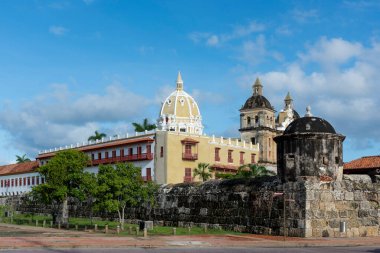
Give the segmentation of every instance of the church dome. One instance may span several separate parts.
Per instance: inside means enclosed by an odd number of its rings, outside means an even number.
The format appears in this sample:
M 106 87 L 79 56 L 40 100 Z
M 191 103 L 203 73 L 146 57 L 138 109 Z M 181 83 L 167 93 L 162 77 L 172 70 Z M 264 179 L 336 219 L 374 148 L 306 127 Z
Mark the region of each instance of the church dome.
M 202 134 L 203 130 L 202 120 L 199 108 L 197 103 L 194 98 L 187 93 L 183 89 L 183 83 L 182 78 L 180 73 L 178 73 L 177 82 L 177 86 L 176 90 L 171 93 L 165 100 L 162 105 L 160 112 L 160 116 L 158 120 L 158 128 L 161 130 L 184 132 L 198 134 Z
M 273 108 L 268 100 L 264 96 L 256 94 L 254 94 L 254 95 L 247 99 L 247 100 L 242 108 L 242 110 L 247 109 L 261 108 L 265 108 L 273 110 Z
M 295 120 L 285 129 L 284 134 L 303 133 L 327 133 L 336 134 L 336 132 L 332 125 L 327 121 L 321 118 L 317 117 L 313 117 L 310 112 L 310 107 L 308 107 L 307 110 L 306 116 Z
M 252 87 L 253 89 L 253 95 L 249 98 L 246 101 L 244 105 L 241 109 L 242 110 L 249 109 L 262 108 L 266 108 L 272 110 L 274 110 L 267 98 L 266 98 L 262 95 L 262 91 L 263 87 L 258 77 Z

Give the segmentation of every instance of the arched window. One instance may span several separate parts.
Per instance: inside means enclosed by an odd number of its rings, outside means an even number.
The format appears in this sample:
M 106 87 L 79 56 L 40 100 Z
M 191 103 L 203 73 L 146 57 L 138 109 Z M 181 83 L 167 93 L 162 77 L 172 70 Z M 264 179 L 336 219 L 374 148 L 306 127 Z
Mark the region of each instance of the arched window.
M 247 125 L 250 126 L 251 124 L 251 118 L 249 117 L 247 117 Z

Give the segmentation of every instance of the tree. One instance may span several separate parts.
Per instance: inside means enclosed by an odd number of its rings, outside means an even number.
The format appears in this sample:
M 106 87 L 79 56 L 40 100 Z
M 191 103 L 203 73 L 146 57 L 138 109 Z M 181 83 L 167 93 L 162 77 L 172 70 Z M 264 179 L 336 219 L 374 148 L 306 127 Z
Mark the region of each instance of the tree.
M 267 169 L 265 168 L 267 167 L 256 165 L 258 164 L 246 164 L 248 165 L 244 165 L 240 166 L 237 173 L 234 177 L 237 178 L 255 178 L 264 176 L 268 176 L 275 175 L 275 173 L 274 172 Z
M 105 137 L 106 137 L 106 134 L 104 133 L 100 133 L 97 131 L 96 130 L 94 135 L 89 137 L 88 140 L 89 141 L 93 141 L 100 140 Z
M 209 165 L 208 163 L 199 163 L 197 167 L 193 169 L 194 175 L 194 177 L 199 176 L 202 180 L 203 182 L 206 181 L 211 178 L 212 174 L 211 176 Z
M 126 207 L 134 207 L 136 206 L 152 200 L 153 196 L 153 190 L 154 184 L 144 184 L 141 174 L 141 168 L 137 167 L 130 163 L 121 163 L 114 166 L 110 165 L 100 165 L 98 173 L 98 193 L 96 203 L 96 210 L 104 210 L 108 212 L 117 212 L 122 228 L 124 224 L 125 212 Z
M 86 172 L 84 172 L 82 185 L 81 183 L 80 188 L 80 192 L 82 192 L 85 200 L 89 209 L 89 218 L 92 225 L 93 219 L 94 204 L 96 200 L 97 191 L 98 193 L 97 175 L 92 173 Z
M 25 154 L 21 156 L 16 155 L 16 162 L 18 163 L 22 163 L 31 161 L 30 159 L 26 157 L 26 154 Z
M 45 183 L 32 188 L 32 196 L 36 199 L 52 207 L 52 212 L 53 222 L 55 223 L 59 222 L 64 225 L 68 223 L 68 219 L 69 215 L 68 210 L 68 198 L 72 197 L 83 201 L 85 197 L 85 193 L 81 187 L 85 179 L 84 169 L 87 165 L 88 161 L 88 156 L 82 152 L 75 150 L 66 150 L 56 153 L 55 155 L 48 163 L 40 167 L 38 171 L 45 179 Z
M 149 123 L 147 118 L 145 118 L 143 122 L 143 124 L 136 123 L 132 123 L 132 124 L 135 128 L 136 133 L 137 132 L 141 132 L 148 131 L 156 129 L 156 125 L 155 124 L 151 124 Z

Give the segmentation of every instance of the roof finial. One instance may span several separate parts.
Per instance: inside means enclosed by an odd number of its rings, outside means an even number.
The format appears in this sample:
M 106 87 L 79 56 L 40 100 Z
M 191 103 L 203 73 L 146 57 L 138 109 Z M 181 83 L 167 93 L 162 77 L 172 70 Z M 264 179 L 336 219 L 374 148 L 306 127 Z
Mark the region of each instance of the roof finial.
M 259 78 L 257 77 L 253 86 L 253 94 L 256 95 L 262 95 L 262 87 L 263 87 L 261 83 Z
M 313 116 L 311 112 L 311 107 L 309 104 L 306 108 L 306 112 L 305 117 L 312 117 Z
M 176 80 L 177 88 L 175 89 L 179 90 L 183 90 L 183 82 L 180 71 L 178 71 L 177 82 Z

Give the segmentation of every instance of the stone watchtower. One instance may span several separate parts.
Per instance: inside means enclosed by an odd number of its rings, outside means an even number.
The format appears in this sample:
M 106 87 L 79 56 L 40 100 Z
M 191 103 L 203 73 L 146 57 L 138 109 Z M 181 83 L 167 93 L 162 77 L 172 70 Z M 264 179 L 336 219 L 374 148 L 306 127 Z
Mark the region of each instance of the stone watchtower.
M 276 164 L 276 144 L 272 139 L 277 135 L 275 125 L 275 111 L 267 98 L 263 96 L 263 87 L 259 79 L 257 78 L 253 86 L 253 95 L 247 99 L 245 103 L 240 110 L 240 127 L 239 131 L 241 135 L 241 139 L 247 142 L 251 142 L 254 144 L 259 144 L 260 153 L 259 154 L 259 163 L 266 164 Z
M 297 181 L 298 177 L 304 177 L 313 176 L 325 181 L 341 181 L 343 173 L 342 144 L 346 136 L 336 133 L 331 124 L 325 120 L 317 117 L 313 117 L 310 111 L 310 107 L 308 107 L 305 117 L 294 120 L 285 130 L 283 135 L 273 138 L 277 144 L 277 159 L 278 157 L 277 171 L 280 178 L 283 182 L 293 181 Z

